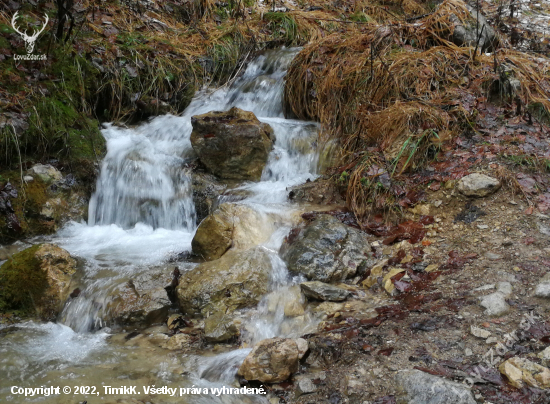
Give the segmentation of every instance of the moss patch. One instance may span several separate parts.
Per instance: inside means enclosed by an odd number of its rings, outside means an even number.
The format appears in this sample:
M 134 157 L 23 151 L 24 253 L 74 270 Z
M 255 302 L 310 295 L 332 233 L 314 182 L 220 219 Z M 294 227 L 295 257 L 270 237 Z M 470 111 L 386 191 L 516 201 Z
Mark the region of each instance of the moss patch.
M 43 297 L 48 285 L 46 274 L 40 267 L 40 263 L 35 254 L 41 245 L 37 245 L 15 254 L 6 262 L 0 267 L 0 312 L 4 313 L 9 312 L 13 312 L 19 315 L 32 315 L 36 313 L 35 304 Z

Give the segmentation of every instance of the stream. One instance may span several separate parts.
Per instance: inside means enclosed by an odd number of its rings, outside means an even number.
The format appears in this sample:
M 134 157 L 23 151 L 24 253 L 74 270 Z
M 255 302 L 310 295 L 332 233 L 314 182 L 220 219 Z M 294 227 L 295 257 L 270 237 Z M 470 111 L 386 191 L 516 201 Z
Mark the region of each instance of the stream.
M 295 338 L 316 329 L 318 318 L 309 312 L 299 319 L 285 317 L 284 307 L 291 294 L 288 290 L 302 280 L 291 276 L 278 253 L 284 238 L 300 218 L 301 207 L 287 202 L 287 188 L 316 178 L 319 162 L 315 146 L 319 127 L 315 123 L 284 119 L 282 107 L 282 94 L 286 69 L 298 50 L 284 49 L 265 53 L 249 64 L 244 74 L 229 87 L 199 92 L 181 116 L 160 116 L 138 127 L 129 129 L 107 124 L 103 130 L 108 151 L 102 165 L 95 192 L 90 201 L 88 223 L 69 223 L 53 237 L 40 240 L 58 244 L 83 262 L 77 281 L 81 294 L 66 304 L 56 323 L 26 323 L 0 328 L 0 402 L 90 403 L 269 403 L 263 396 L 206 395 L 172 396 L 164 394 L 145 394 L 142 386 L 195 387 L 238 387 L 235 373 L 255 342 L 277 336 Z M 266 243 L 261 246 L 270 254 L 273 270 L 269 292 L 255 309 L 245 311 L 240 347 L 220 344 L 190 355 L 161 348 L 168 332 L 166 325 L 153 324 L 139 328 L 139 333 L 129 339 L 129 334 L 135 327 L 124 327 L 108 319 L 113 291 L 120 285 L 155 271 L 168 277 L 177 265 L 182 272 L 191 269 L 198 263 L 181 258 L 189 251 L 197 223 L 189 171 L 183 167 L 195 158 L 190 142 L 191 116 L 216 110 L 224 111 L 234 106 L 251 112 L 274 129 L 276 140 L 260 182 L 239 184 L 218 202 L 237 200 L 259 212 L 265 220 Z M 54 395 L 47 397 L 26 397 L 10 394 L 13 385 L 22 387 L 61 386 L 96 386 L 95 392 L 82 395 Z M 136 386 L 140 395 L 105 394 L 104 386 Z

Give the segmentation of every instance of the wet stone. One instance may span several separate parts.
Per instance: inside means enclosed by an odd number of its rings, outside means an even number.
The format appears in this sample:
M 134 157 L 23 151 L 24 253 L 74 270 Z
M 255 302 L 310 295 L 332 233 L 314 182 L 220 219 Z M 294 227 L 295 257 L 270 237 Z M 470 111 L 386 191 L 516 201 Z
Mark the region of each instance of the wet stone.
M 350 292 L 346 290 L 332 285 L 317 281 L 313 281 L 309 282 L 304 282 L 300 284 L 301 289 L 304 294 L 307 298 L 317 300 L 339 302 L 347 299 L 351 294 Z

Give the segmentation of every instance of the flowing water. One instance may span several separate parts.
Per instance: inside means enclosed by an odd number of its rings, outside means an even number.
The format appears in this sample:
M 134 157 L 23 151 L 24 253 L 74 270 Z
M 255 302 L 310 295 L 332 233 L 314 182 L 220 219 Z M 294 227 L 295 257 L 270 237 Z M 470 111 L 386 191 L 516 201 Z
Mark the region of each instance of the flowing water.
M 230 87 L 199 93 L 181 116 L 161 116 L 144 125 L 131 129 L 108 125 L 103 131 L 108 149 L 89 208 L 89 223 L 70 223 L 55 236 L 53 241 L 84 261 L 78 281 L 82 294 L 66 304 L 57 324 L 36 324 L 31 322 L 11 327 L 0 328 L 0 401 L 22 402 L 29 401 L 72 403 L 119 402 L 117 396 L 104 394 L 103 386 L 199 386 L 203 387 L 234 386 L 236 371 L 254 344 L 263 339 L 276 336 L 297 337 L 315 329 L 316 317 L 307 314 L 298 320 L 284 316 L 284 307 L 296 294 L 297 279 L 291 277 L 277 252 L 297 217 L 300 209 L 287 203 L 287 187 L 315 178 L 318 165 L 316 147 L 318 127 L 313 123 L 284 119 L 282 108 L 283 82 L 286 68 L 298 50 L 284 49 L 266 53 L 250 63 L 244 74 Z M 257 308 L 244 313 L 243 343 L 247 348 L 197 353 L 183 358 L 180 354 L 159 348 L 163 341 L 165 326 L 150 326 L 134 338 L 127 338 L 127 331 L 109 319 L 110 301 L 117 286 L 153 272 L 169 274 L 178 256 L 191 249 L 191 241 L 197 225 L 189 172 L 181 167 L 195 158 L 190 142 L 191 116 L 215 110 L 224 111 L 234 106 L 254 112 L 259 119 L 273 127 L 277 139 L 259 183 L 242 183 L 231 192 L 247 196 L 240 203 L 249 205 L 264 217 L 268 241 L 262 246 L 270 253 L 273 269 L 270 293 L 263 298 Z M 57 386 L 96 386 L 99 395 L 77 396 L 53 396 L 45 399 L 25 398 L 9 393 L 12 385 L 24 387 Z M 166 395 L 144 395 L 143 391 L 139 400 L 122 402 L 265 403 L 266 398 L 258 396 L 207 396 L 170 397 Z M 196 264 L 179 260 L 177 264 L 181 270 L 189 270 Z M 230 195 L 219 201 L 232 200 Z

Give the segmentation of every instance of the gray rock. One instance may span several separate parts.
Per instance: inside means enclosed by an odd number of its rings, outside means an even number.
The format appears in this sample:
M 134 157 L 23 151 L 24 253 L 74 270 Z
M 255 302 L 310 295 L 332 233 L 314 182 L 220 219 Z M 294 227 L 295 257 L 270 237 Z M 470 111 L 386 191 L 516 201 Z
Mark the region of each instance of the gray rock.
M 318 300 L 338 302 L 345 300 L 352 294 L 346 290 L 332 285 L 317 281 L 311 281 L 309 282 L 304 282 L 300 284 L 301 289 L 304 294 L 307 298 Z
M 317 388 L 310 378 L 301 378 L 296 384 L 295 396 L 298 397 L 304 394 L 314 393 L 317 389 Z
M 488 176 L 484 174 L 475 173 L 462 177 L 457 184 L 457 189 L 463 194 L 467 196 L 484 197 L 489 195 L 497 191 L 501 186 L 500 182 L 496 179 Z
M 510 307 L 505 300 L 505 295 L 500 292 L 495 292 L 491 294 L 482 298 L 481 299 L 480 305 L 486 309 L 484 314 L 491 316 L 498 316 L 506 314 L 509 311 Z
M 115 288 L 108 299 L 108 302 L 102 314 L 102 318 L 107 321 L 111 320 L 121 324 L 129 324 L 142 323 L 151 324 L 164 321 L 172 304 L 168 297 L 165 286 L 171 283 L 172 277 L 172 272 L 168 269 L 155 271 L 142 274 L 127 282 L 122 283 Z
M 496 34 L 493 28 L 488 23 L 480 11 L 479 14 L 475 9 L 466 4 L 465 5 L 469 12 L 469 18 L 467 18 L 463 21 L 456 15 L 451 15 L 451 20 L 455 25 L 453 33 L 451 38 L 454 43 L 459 46 L 470 46 L 475 47 L 479 40 L 478 48 L 483 52 L 492 50 L 497 40 Z M 479 23 L 478 25 L 477 18 L 479 15 Z
M 454 382 L 425 373 L 419 370 L 405 370 L 397 373 L 395 377 L 397 384 L 398 391 L 397 404 L 477 404 L 470 390 L 463 384 Z
M 498 292 L 502 293 L 505 297 L 509 297 L 512 293 L 512 286 L 510 282 L 498 282 L 496 285 L 497 292 Z
M 335 218 L 329 215 L 320 215 L 305 228 L 292 243 L 283 245 L 281 255 L 291 272 L 303 274 L 310 280 L 316 280 L 324 282 L 338 282 L 354 276 L 362 268 L 368 268 L 374 264 L 373 255 L 365 233 L 345 225 Z
M 61 172 L 57 170 L 57 169 L 50 165 L 36 164 L 29 170 L 31 175 L 33 174 L 39 177 L 44 183 L 49 184 L 59 181 L 63 179 Z
M 540 283 L 537 286 L 534 293 L 536 297 L 550 298 L 550 272 L 549 272 L 542 278 Z
M 216 177 L 210 174 L 206 173 L 193 172 L 191 175 L 192 181 L 193 200 L 197 216 L 197 224 L 213 212 L 217 205 L 218 198 L 227 188 L 227 186 L 217 181 Z

